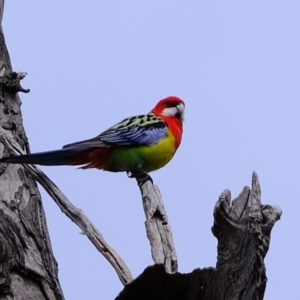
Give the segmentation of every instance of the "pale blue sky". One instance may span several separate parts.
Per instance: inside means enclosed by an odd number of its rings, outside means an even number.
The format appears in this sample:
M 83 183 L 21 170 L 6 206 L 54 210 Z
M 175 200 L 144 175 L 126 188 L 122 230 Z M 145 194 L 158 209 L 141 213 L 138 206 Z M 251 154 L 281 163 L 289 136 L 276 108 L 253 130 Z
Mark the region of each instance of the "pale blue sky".
M 181 272 L 189 272 L 198 267 L 214 266 L 216 261 L 216 241 L 210 230 L 213 222 L 212 211 L 219 194 L 227 187 L 235 197 L 245 185 L 250 185 L 253 169 L 258 173 L 262 187 L 263 203 L 282 206 L 283 212 L 282 220 L 277 223 L 273 231 L 270 250 L 266 259 L 268 282 L 265 299 L 299 299 L 299 228 L 300 144 L 299 112 L 300 108 L 300 1 L 57 1 L 25 1 L 11 0 L 6 2 L 3 26 L 14 70 L 29 72 L 22 85 L 31 89 L 30 95 L 21 94 L 24 122 L 33 152 L 59 148 L 65 144 L 95 136 L 124 117 L 147 112 L 162 98 L 169 95 L 178 95 L 186 101 L 186 118 L 183 142 L 175 158 L 167 167 L 152 174 L 154 181 L 161 188 L 173 233 Z M 46 167 L 42 168 L 75 205 L 83 209 L 111 245 L 123 258 L 135 276 L 152 263 L 149 245 L 144 228 L 144 214 L 138 189 L 134 181 L 127 178 L 125 174 L 114 174 L 98 171 L 83 171 L 70 167 Z M 59 264 L 59 277 L 67 300 L 95 299 L 113 299 L 123 287 L 114 270 L 72 222 L 64 216 L 49 197 L 42 191 L 53 248 Z

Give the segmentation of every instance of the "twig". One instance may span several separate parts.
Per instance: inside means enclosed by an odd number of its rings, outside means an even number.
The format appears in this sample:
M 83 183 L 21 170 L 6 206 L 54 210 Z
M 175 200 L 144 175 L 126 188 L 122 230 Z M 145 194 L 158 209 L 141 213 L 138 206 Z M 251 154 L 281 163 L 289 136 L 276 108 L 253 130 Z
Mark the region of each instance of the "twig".
M 157 185 L 153 185 L 151 178 L 146 181 L 140 181 L 139 178 L 136 178 L 141 192 L 144 210 L 145 212 L 146 220 L 145 224 L 147 236 L 150 242 L 151 248 L 151 252 L 153 260 L 156 264 L 164 264 L 167 273 L 176 273 L 178 269 L 178 264 L 176 252 L 174 245 L 172 233 L 171 228 L 168 223 L 168 218 L 164 206 L 161 194 Z
M 32 165 L 22 165 L 41 185 L 60 208 L 62 212 L 78 226 L 94 245 L 97 249 L 109 262 L 116 271 L 122 283 L 126 285 L 133 280 L 130 270 L 122 259 L 107 243 L 101 234 L 84 213 L 83 211 L 74 206 L 60 190 L 40 169 Z M 13 138 L 13 137 L 0 126 L 0 142 L 2 143 L 16 154 L 24 154 L 18 143 Z

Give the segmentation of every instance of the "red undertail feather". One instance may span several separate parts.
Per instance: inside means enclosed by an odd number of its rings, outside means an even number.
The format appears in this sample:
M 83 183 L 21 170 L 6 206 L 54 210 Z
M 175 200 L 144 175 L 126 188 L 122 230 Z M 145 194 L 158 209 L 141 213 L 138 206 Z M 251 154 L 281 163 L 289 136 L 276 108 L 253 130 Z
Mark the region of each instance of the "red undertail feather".
M 83 169 L 95 168 L 100 169 L 105 169 L 105 166 L 108 161 L 113 150 L 112 148 L 95 148 L 88 152 L 83 154 L 80 154 L 72 159 L 70 163 L 70 165 L 85 165 L 79 168 Z

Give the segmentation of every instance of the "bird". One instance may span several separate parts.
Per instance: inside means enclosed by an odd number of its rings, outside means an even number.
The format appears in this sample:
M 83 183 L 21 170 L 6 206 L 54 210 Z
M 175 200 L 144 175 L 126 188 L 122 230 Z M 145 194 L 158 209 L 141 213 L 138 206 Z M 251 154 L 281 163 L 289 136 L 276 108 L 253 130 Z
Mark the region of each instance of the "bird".
M 47 166 L 59 166 L 63 165 L 80 166 L 81 169 L 87 169 L 94 168 L 106 171 L 115 172 L 127 172 L 129 177 L 135 177 L 155 171 L 165 166 L 173 157 L 181 143 L 183 131 L 183 127 L 185 103 L 182 99 L 176 96 L 169 96 L 159 101 L 151 111 L 147 114 L 138 115 L 126 118 L 120 122 L 104 131 L 96 137 L 89 139 L 65 145 L 62 149 L 44 152 L 6 157 L 0 159 L 0 163 L 21 164 L 33 164 Z

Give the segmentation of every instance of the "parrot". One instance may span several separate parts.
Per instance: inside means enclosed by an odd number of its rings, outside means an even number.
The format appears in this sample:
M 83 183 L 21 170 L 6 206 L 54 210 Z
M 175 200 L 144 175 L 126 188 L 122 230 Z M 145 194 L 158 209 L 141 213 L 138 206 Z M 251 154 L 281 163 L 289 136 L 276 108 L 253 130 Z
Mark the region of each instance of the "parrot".
M 34 164 L 46 166 L 59 166 L 63 165 L 80 166 L 81 169 L 87 169 L 94 168 L 106 171 L 115 172 L 127 172 L 129 177 L 136 177 L 135 174 L 146 174 L 164 167 L 173 157 L 181 143 L 183 131 L 183 127 L 185 103 L 182 99 L 176 96 L 169 96 L 159 101 L 151 111 L 147 114 L 138 115 L 127 118 L 104 131 L 94 138 L 81 141 L 65 145 L 62 149 L 44 152 L 6 157 L 0 159 L 0 163 L 21 164 Z

